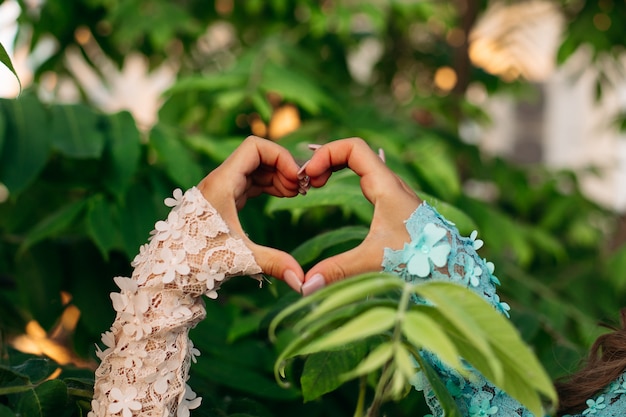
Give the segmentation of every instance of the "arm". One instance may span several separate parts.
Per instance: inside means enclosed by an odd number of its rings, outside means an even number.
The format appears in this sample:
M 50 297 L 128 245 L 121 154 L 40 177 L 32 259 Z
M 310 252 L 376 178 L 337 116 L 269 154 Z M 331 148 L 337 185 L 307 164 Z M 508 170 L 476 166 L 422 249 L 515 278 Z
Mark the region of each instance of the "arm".
M 348 167 L 359 175 L 364 196 L 374 205 L 374 213 L 369 233 L 361 244 L 352 250 L 322 261 L 306 273 L 303 293 L 307 295 L 327 284 L 357 274 L 384 270 L 395 274 L 409 281 L 437 279 L 457 282 L 470 288 L 485 298 L 502 313 L 507 314 L 508 305 L 500 301 L 496 292 L 497 277 L 493 276 L 494 266 L 480 257 L 476 251 L 483 243 L 474 234 L 470 237 L 462 237 L 454 225 L 442 217 L 435 209 L 424 202 L 396 175 L 387 167 L 365 142 L 359 139 L 346 139 L 329 143 L 317 149 L 306 167 L 306 174 L 310 176 L 310 183 L 314 188 L 324 185 L 333 171 Z M 462 415 L 472 417 L 481 415 L 516 416 L 529 416 L 528 412 L 520 407 L 519 403 L 489 383 L 486 379 L 476 372 L 470 382 L 442 364 L 434 354 L 423 351 L 422 355 L 436 370 L 459 406 Z M 434 415 L 441 416 L 442 412 L 436 399 L 425 378 L 418 372 L 414 386 L 423 392 Z M 417 303 L 422 301 L 415 297 Z
M 188 338 L 188 331 L 206 315 L 201 295 L 215 298 L 222 282 L 230 277 L 248 275 L 261 279 L 261 272 L 285 279 L 292 286 L 299 289 L 303 273 L 296 261 L 286 253 L 255 244 L 243 233 L 236 212 L 245 204 L 246 199 L 264 192 L 279 196 L 293 196 L 298 194 L 297 165 L 286 150 L 268 141 L 252 137 L 245 141 L 222 165 L 208 175 L 200 184 L 184 193 L 178 190 L 164 202 L 173 209 L 166 220 L 157 222 L 149 242 L 143 246 L 132 264 L 134 270 L 131 278 L 120 277 L 114 278 L 121 291 L 111 295 L 116 317 L 111 329 L 102 336 L 105 350 L 97 352 L 102 364 L 97 368 L 91 416 L 186 416 L 189 410 L 199 406 L 200 400 L 186 384 L 190 364 L 199 353 Z

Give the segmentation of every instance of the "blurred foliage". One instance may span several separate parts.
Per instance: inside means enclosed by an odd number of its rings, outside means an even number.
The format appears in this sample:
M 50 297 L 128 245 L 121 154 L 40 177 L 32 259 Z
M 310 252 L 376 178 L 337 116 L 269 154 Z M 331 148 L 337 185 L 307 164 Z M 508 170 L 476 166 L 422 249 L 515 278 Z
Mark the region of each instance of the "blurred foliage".
M 460 139 L 458 126 L 467 119 L 485 124 L 485 114 L 463 98 L 469 81 L 482 83 L 490 93 L 505 91 L 525 92 L 524 81 L 508 83 L 466 64 L 467 45 L 450 47 L 445 35 L 455 28 L 465 31 L 488 2 L 471 0 L 454 2 L 391 1 L 233 0 L 172 2 L 165 0 L 49 0 L 37 4 L 21 0 L 19 42 L 28 42 L 32 51 L 44 40 L 53 40 L 56 49 L 36 68 L 35 81 L 17 100 L 0 100 L 0 180 L 9 195 L 0 205 L 0 334 L 3 348 L 0 373 L 0 415 L 15 415 L 41 396 L 58 402 L 55 392 L 72 387 L 71 377 L 48 383 L 13 368 L 29 362 L 6 345 L 34 320 L 51 336 L 69 305 L 78 307 L 82 315 L 67 345 L 80 357 L 94 360 L 94 346 L 115 317 L 107 294 L 115 289 L 112 277 L 131 274 L 129 264 L 157 220 L 167 216 L 163 200 L 176 187 L 189 188 L 225 158 L 251 132 L 277 140 L 303 162 L 310 156 L 306 145 L 351 136 L 364 137 L 374 149 L 383 148 L 389 166 L 468 235 L 475 228 L 486 243 L 480 254 L 496 264 L 502 299 L 512 305 L 511 319 L 554 379 L 570 372 L 598 333 L 598 320 L 614 321 L 626 293 L 626 256 L 617 216 L 583 196 L 572 172 L 552 172 L 541 166 L 517 166 L 503 159 L 488 157 Z M 192 339 L 203 354 L 193 368 L 190 383 L 204 400 L 196 415 L 256 415 L 344 416 L 353 412 L 359 382 L 348 382 L 314 400 L 307 393 L 307 360 L 297 358 L 292 366 L 295 381 L 302 374 L 302 387 L 280 388 L 273 379 L 273 362 L 284 345 L 270 343 L 266 333 L 272 317 L 299 297 L 278 280 L 260 291 L 252 281 L 232 280 L 222 289 L 220 301 L 207 303 L 208 317 L 192 331 Z M 256 242 L 292 252 L 306 269 L 320 259 L 357 245 L 366 232 L 372 212 L 353 174 L 340 173 L 325 188 L 295 199 L 281 200 L 263 197 L 250 201 L 241 214 L 242 225 Z M 76 79 L 64 57 L 74 49 L 103 77 L 108 75 L 89 46 L 94 44 L 121 69 L 128 54 L 141 52 L 153 70 L 170 61 L 178 64 L 176 83 L 164 94 L 157 123 L 146 130 L 128 111 L 105 112 L 84 88 L 81 103 L 65 104 L 42 93 L 42 82 L 52 71 L 61 79 Z M 616 51 L 623 43 L 619 22 L 624 21 L 624 2 L 608 0 L 562 2 L 569 21 L 560 55 L 563 60 L 584 44 L 597 52 Z M 359 80 L 350 69 L 350 57 L 367 41 L 375 41 L 383 49 L 368 81 Z M 399 401 L 384 404 L 384 411 L 394 417 L 428 412 L 421 394 L 412 392 Z M 457 70 L 460 82 L 451 93 L 434 87 L 433 73 L 444 64 Z M 67 399 L 54 413 L 40 408 L 38 415 L 82 415 L 80 400 Z M 283 136 L 273 129 L 286 109 L 298 128 Z M 603 30 L 592 24 L 597 13 L 605 14 L 613 23 Z M 14 385 L 37 386 L 27 393 L 1 394 Z M 66 373 L 79 372 L 71 361 L 61 367 Z

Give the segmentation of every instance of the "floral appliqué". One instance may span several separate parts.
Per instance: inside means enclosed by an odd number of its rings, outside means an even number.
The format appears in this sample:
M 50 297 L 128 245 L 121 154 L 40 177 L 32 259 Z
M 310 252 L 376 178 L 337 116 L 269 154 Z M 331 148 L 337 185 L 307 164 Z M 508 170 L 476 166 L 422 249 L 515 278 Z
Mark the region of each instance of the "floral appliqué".
M 410 244 L 405 244 L 404 251 L 406 255 L 404 262 L 406 263 L 408 272 L 413 275 L 423 278 L 429 275 L 432 267 L 431 264 L 437 267 L 443 267 L 447 262 L 447 258 L 451 250 L 450 244 L 446 241 L 440 242 L 447 234 L 446 230 L 432 223 L 428 223 L 424 228 L 421 234 L 417 236 L 411 236 L 413 239 Z

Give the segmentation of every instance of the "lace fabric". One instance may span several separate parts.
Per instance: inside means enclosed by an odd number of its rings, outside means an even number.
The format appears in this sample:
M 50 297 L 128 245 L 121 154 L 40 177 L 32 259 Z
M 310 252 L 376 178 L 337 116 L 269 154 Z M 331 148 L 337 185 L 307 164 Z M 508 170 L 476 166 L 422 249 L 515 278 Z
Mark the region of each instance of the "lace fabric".
M 406 222 L 406 227 L 412 240 L 397 252 L 386 248 L 382 265 L 384 270 L 398 275 L 408 282 L 417 282 L 421 280 L 439 280 L 452 281 L 466 286 L 484 298 L 497 310 L 508 317 L 509 305 L 501 301 L 496 291 L 500 281 L 494 274 L 494 264 L 479 256 L 476 251 L 484 244 L 474 231 L 469 237 L 462 237 L 454 225 L 438 213 L 436 209 L 424 202 L 410 217 Z M 441 362 L 435 354 L 422 350 L 421 356 L 432 365 L 456 402 L 462 415 L 471 417 L 488 416 L 532 417 L 532 414 L 517 401 L 491 383 L 477 371 L 469 366 L 471 377 L 467 379 Z M 600 394 L 587 401 L 588 408 L 580 415 L 567 417 L 593 416 L 598 417 L 614 417 L 626 415 L 626 372 Z M 418 372 L 412 383 L 417 390 L 422 391 L 434 417 L 443 417 L 443 411 L 425 376 Z M 424 303 L 417 295 L 412 300 L 416 303 Z
M 102 335 L 102 343 L 107 347 L 103 351 L 98 348 L 97 354 L 101 361 L 95 375 L 96 379 L 90 417 L 117 416 L 168 416 L 187 417 L 191 409 L 197 408 L 201 401 L 187 384 L 190 365 L 200 353 L 189 339 L 187 332 L 206 316 L 202 294 L 215 300 L 220 285 L 231 276 L 248 275 L 261 280 L 261 268 L 257 265 L 251 252 L 241 239 L 231 236 L 227 225 L 195 186 L 183 194 L 178 188 L 164 203 L 172 209 L 166 220 L 157 222 L 148 243 L 143 245 L 131 265 L 135 268 L 131 278 L 121 277 L 114 278 L 121 292 L 111 294 L 113 306 L 117 313 L 111 329 Z

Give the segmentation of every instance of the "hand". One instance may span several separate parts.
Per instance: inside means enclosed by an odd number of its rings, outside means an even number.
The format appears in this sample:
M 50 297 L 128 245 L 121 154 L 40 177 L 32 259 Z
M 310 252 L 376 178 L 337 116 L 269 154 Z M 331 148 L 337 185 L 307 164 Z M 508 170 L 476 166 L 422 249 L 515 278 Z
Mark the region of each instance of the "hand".
M 333 172 L 348 167 L 361 177 L 360 184 L 364 195 L 374 206 L 374 212 L 369 232 L 364 240 L 359 246 L 341 254 L 326 259 L 318 263 L 306 273 L 302 290 L 303 295 L 308 295 L 330 283 L 361 273 L 380 271 L 384 252 L 384 248 L 401 249 L 405 243 L 410 241 L 410 237 L 405 227 L 405 222 L 422 201 L 408 185 L 389 169 L 376 153 L 362 139 L 352 138 L 331 142 L 317 149 L 304 169 L 304 173 L 310 177 L 310 186 L 318 188 L 325 185 Z
M 238 217 L 238 210 L 243 208 L 248 198 L 254 197 L 264 193 L 279 197 L 292 197 L 298 194 L 300 187 L 298 177 L 299 166 L 288 151 L 274 142 L 254 136 L 249 136 L 222 164 L 211 172 L 199 183 L 198 188 L 207 200 L 218 212 L 229 227 L 230 233 L 244 241 L 264 273 L 284 280 L 290 287 L 299 292 L 304 276 L 302 268 L 292 256 L 282 251 L 256 244 L 247 237 L 243 230 Z

